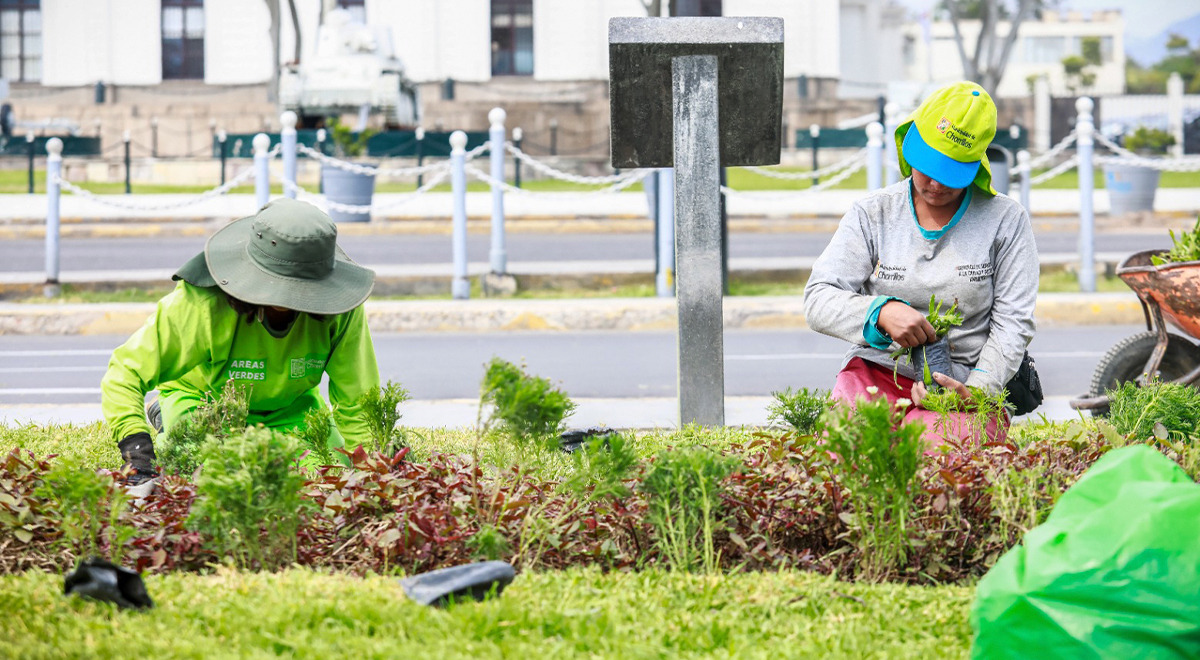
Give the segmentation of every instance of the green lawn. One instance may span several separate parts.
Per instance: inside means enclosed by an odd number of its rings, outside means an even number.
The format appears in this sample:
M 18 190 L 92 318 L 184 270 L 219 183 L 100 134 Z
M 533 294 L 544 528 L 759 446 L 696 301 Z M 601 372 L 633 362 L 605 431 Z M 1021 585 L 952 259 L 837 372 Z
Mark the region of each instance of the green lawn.
M 775 190 L 803 190 L 812 187 L 811 179 L 788 181 L 766 177 L 745 168 L 728 168 L 728 185 L 735 190 L 748 191 Z M 540 192 L 588 191 L 601 189 L 607 186 L 586 186 L 553 179 L 529 180 L 527 167 L 523 175 L 522 188 Z M 162 185 L 131 182 L 132 193 L 201 193 L 216 186 L 219 182 L 214 178 L 211 182 L 200 185 Z M 0 170 L 0 193 L 28 193 L 28 175 L 25 169 Z M 1187 172 L 1163 172 L 1159 186 L 1165 188 L 1200 188 L 1200 171 Z M 1078 185 L 1078 170 L 1071 170 L 1037 187 L 1045 189 L 1076 189 Z M 76 184 L 95 193 L 115 194 L 124 193 L 124 182 Z M 840 189 L 866 189 L 866 170 L 860 170 L 833 188 Z M 380 182 L 376 187 L 377 192 L 410 192 L 417 187 L 415 181 L 400 183 Z M 35 170 L 35 193 L 45 193 L 45 170 Z M 468 182 L 468 191 L 481 192 L 489 190 L 488 184 L 475 180 Z M 1101 191 L 1104 187 L 1103 170 L 1097 166 L 1095 170 L 1095 188 Z M 247 194 L 255 192 L 252 184 L 233 188 L 231 192 Z M 809 168 L 773 167 L 774 170 L 785 172 L 804 172 Z M 434 187 L 434 191 L 447 192 L 451 189 L 448 183 Z M 627 192 L 641 192 L 642 186 L 638 183 L 627 188 Z M 282 194 L 282 187 L 276 183 L 272 188 L 272 194 Z M 317 185 L 303 186 L 311 192 L 317 193 Z M 1035 170 L 1035 176 L 1042 173 L 1044 170 Z M 508 181 L 512 183 L 511 168 Z
M 63 285 L 61 296 L 52 299 L 37 296 L 13 300 L 15 302 L 45 304 L 65 304 L 154 302 L 170 291 L 169 282 L 160 286 L 144 290 L 131 288 L 114 291 L 90 291 L 71 285 Z M 655 297 L 656 288 L 652 283 L 614 286 L 592 289 L 573 288 L 557 289 L 533 289 L 519 291 L 514 297 L 518 299 L 638 298 Z M 802 296 L 805 284 L 803 280 L 780 282 L 747 281 L 735 279 L 730 282 L 730 296 Z M 1042 274 L 1038 291 L 1046 293 L 1079 292 L 1077 275 L 1066 270 Z M 1097 291 L 1102 292 L 1128 292 L 1128 288 L 1119 278 L 1100 275 L 1097 279 Z M 449 292 L 439 295 L 408 296 L 404 295 L 374 295 L 373 300 L 450 300 Z M 478 279 L 471 279 L 471 298 L 483 296 Z
M 0 578 L 0 656 L 9 658 L 68 657 L 266 657 L 521 658 L 566 657 L 641 658 L 707 657 L 956 658 L 967 656 L 971 637 L 967 618 L 973 591 L 969 586 L 932 588 L 853 584 L 799 571 L 708 576 L 648 571 L 632 573 L 585 570 L 522 574 L 495 600 L 436 609 L 408 602 L 395 578 L 376 576 L 359 578 L 294 569 L 278 574 L 252 574 L 223 570 L 207 576 L 177 574 L 147 578 L 147 588 L 157 607 L 145 612 L 117 611 L 114 606 L 63 596 L 61 576 L 30 573 Z

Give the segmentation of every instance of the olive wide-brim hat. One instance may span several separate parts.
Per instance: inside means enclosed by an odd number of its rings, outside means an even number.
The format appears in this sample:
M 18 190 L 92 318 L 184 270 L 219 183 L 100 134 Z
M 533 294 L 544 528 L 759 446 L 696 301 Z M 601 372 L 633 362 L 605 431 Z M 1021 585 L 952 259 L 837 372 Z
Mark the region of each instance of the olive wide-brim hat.
M 269 203 L 256 214 L 234 221 L 211 236 L 205 246 L 205 262 L 216 285 L 230 296 L 254 305 L 280 307 L 313 314 L 334 315 L 348 312 L 366 301 L 374 285 L 375 272 L 354 263 L 336 244 L 337 228 L 329 216 L 310 203 L 282 197 Z

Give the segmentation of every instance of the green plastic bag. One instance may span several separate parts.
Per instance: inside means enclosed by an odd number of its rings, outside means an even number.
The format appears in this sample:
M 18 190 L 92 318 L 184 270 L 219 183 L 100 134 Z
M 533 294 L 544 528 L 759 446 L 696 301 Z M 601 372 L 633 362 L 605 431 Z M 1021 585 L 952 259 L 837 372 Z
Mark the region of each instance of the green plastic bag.
M 1178 465 L 1150 447 L 1139 445 L 1112 451 L 1097 462 L 1059 500 L 1045 523 L 1029 531 L 1021 543 L 1003 556 L 978 585 L 970 619 L 975 635 L 973 658 L 1200 658 L 1200 489 Z

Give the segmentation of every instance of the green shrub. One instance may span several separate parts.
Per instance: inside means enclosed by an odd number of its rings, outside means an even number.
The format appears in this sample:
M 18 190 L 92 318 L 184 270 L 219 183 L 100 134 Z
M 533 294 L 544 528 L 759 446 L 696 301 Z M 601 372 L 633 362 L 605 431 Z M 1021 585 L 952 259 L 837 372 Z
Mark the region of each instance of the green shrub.
M 337 117 L 331 117 L 327 121 L 328 134 L 334 148 L 334 155 L 340 158 L 359 157 L 366 153 L 368 140 L 376 134 L 376 130 L 369 127 L 355 133 L 348 125 L 343 123 Z
M 721 498 L 722 490 L 721 482 L 742 464 L 738 457 L 723 455 L 706 447 L 693 447 L 684 449 L 668 450 L 659 453 L 640 484 L 647 505 L 646 518 L 654 530 L 654 543 L 672 570 L 714 572 L 719 568 L 720 557 L 715 549 L 714 536 L 726 528 L 726 516 Z
M 1174 136 L 1163 130 L 1144 126 L 1140 126 L 1124 138 L 1124 145 L 1126 149 L 1139 153 L 1158 154 L 1165 154 L 1170 146 L 1175 144 Z
M 917 476 L 922 464 L 924 423 L 903 421 L 905 410 L 903 406 L 895 408 L 883 397 L 872 400 L 860 399 L 855 406 L 835 406 L 824 416 L 827 448 L 834 456 L 829 458 L 829 468 L 849 489 L 854 514 L 842 516 L 857 535 L 856 544 L 862 556 L 861 575 L 871 579 L 882 579 L 901 569 L 906 562 L 909 548 L 908 523 L 913 514 L 913 503 L 919 489 Z
M 1152 255 L 1151 260 L 1154 265 L 1163 265 L 1169 263 L 1178 263 L 1196 261 L 1200 260 L 1200 216 L 1196 224 L 1191 231 L 1184 231 L 1177 237 L 1174 230 L 1169 230 L 1173 245 L 1169 251 L 1161 255 Z
M 246 427 L 249 408 L 249 391 L 247 387 L 238 385 L 236 381 L 228 380 L 219 395 L 197 408 L 173 425 L 168 432 L 165 442 L 159 443 L 155 450 L 162 468 L 184 475 L 192 475 L 200 465 L 199 455 L 201 448 L 210 436 L 219 441 L 231 434 L 239 432 Z
M 1109 391 L 1110 403 L 1109 420 L 1120 434 L 1131 436 L 1137 441 L 1155 437 L 1155 427 L 1161 425 L 1167 434 L 1188 438 L 1200 434 L 1200 391 L 1190 386 L 1174 383 L 1151 382 L 1141 387 L 1132 382 L 1124 382 L 1119 388 Z
M 829 391 L 804 388 L 794 392 L 790 386 L 783 391 L 772 392 L 774 400 L 768 407 L 768 423 L 774 425 L 785 424 L 793 429 L 799 435 L 819 434 L 821 416 L 831 405 Z
M 204 467 L 196 483 L 197 496 L 188 521 L 189 528 L 211 537 L 214 550 L 243 568 L 279 568 L 294 562 L 296 535 L 301 513 L 309 502 L 300 495 L 304 477 L 294 468 L 299 442 L 293 437 L 259 427 L 248 429 L 224 439 L 211 438 L 201 447 L 200 457 Z
M 578 451 L 573 454 L 574 470 L 564 481 L 564 485 L 570 490 L 595 500 L 606 498 L 622 499 L 630 495 L 631 491 L 625 482 L 634 476 L 634 472 L 640 462 L 631 440 L 624 435 L 615 433 L 610 435 L 593 437 Z
M 929 392 L 921 402 L 921 407 L 940 415 L 938 432 L 946 439 L 969 440 L 986 438 L 987 424 L 1000 419 L 1006 407 L 1006 392 L 1002 390 L 994 394 L 990 394 L 980 388 L 968 387 L 969 397 L 964 399 L 954 390 L 943 388 Z M 952 415 L 965 414 L 968 418 L 965 428 L 952 422 Z
M 121 562 L 125 545 L 136 533 L 135 528 L 118 523 L 128 504 L 128 497 L 120 486 L 116 484 L 111 476 L 99 473 L 74 461 L 59 461 L 43 478 L 43 482 L 36 492 L 38 496 L 46 499 L 57 513 L 61 532 L 58 543 L 80 560 L 100 555 L 101 548 L 106 548 L 105 557 L 117 565 Z
M 1010 468 L 988 474 L 991 485 L 988 489 L 994 514 L 999 522 L 998 529 L 1002 544 L 1007 546 L 1014 542 L 1035 526 L 1044 522 L 1051 509 L 1066 488 L 1062 474 L 1041 465 L 1035 465 L 1025 469 Z
M 536 446 L 546 448 L 557 448 L 556 437 L 561 432 L 564 419 L 572 413 L 576 406 L 564 392 L 553 387 L 547 379 L 528 375 L 520 367 L 499 358 L 493 358 L 488 365 L 482 384 L 479 416 L 482 420 L 485 406 L 491 405 L 490 415 L 479 426 L 480 435 L 495 426 L 507 432 L 519 447 Z
M 399 384 L 389 380 L 385 385 L 364 394 L 358 402 L 362 409 L 375 450 L 392 455 L 407 446 L 404 431 L 397 426 L 402 416 L 398 409 L 400 405 L 411 398 L 409 392 Z
M 308 450 L 315 461 L 319 466 L 328 466 L 340 463 L 335 458 L 330 442 L 332 435 L 333 421 L 331 412 L 326 408 L 320 407 L 307 411 L 301 426 L 294 430 L 293 434 L 300 440 L 301 447 Z

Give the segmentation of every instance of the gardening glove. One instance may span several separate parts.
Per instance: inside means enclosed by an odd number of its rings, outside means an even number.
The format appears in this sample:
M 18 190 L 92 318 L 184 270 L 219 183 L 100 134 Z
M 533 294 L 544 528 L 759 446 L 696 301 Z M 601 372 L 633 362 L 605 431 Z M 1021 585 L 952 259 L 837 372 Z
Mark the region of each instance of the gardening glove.
M 126 478 L 127 484 L 135 486 L 159 476 L 154 467 L 156 457 L 152 441 L 149 434 L 145 432 L 140 432 L 129 435 L 117 443 L 125 463 L 124 468 L 132 468 L 134 472 Z

